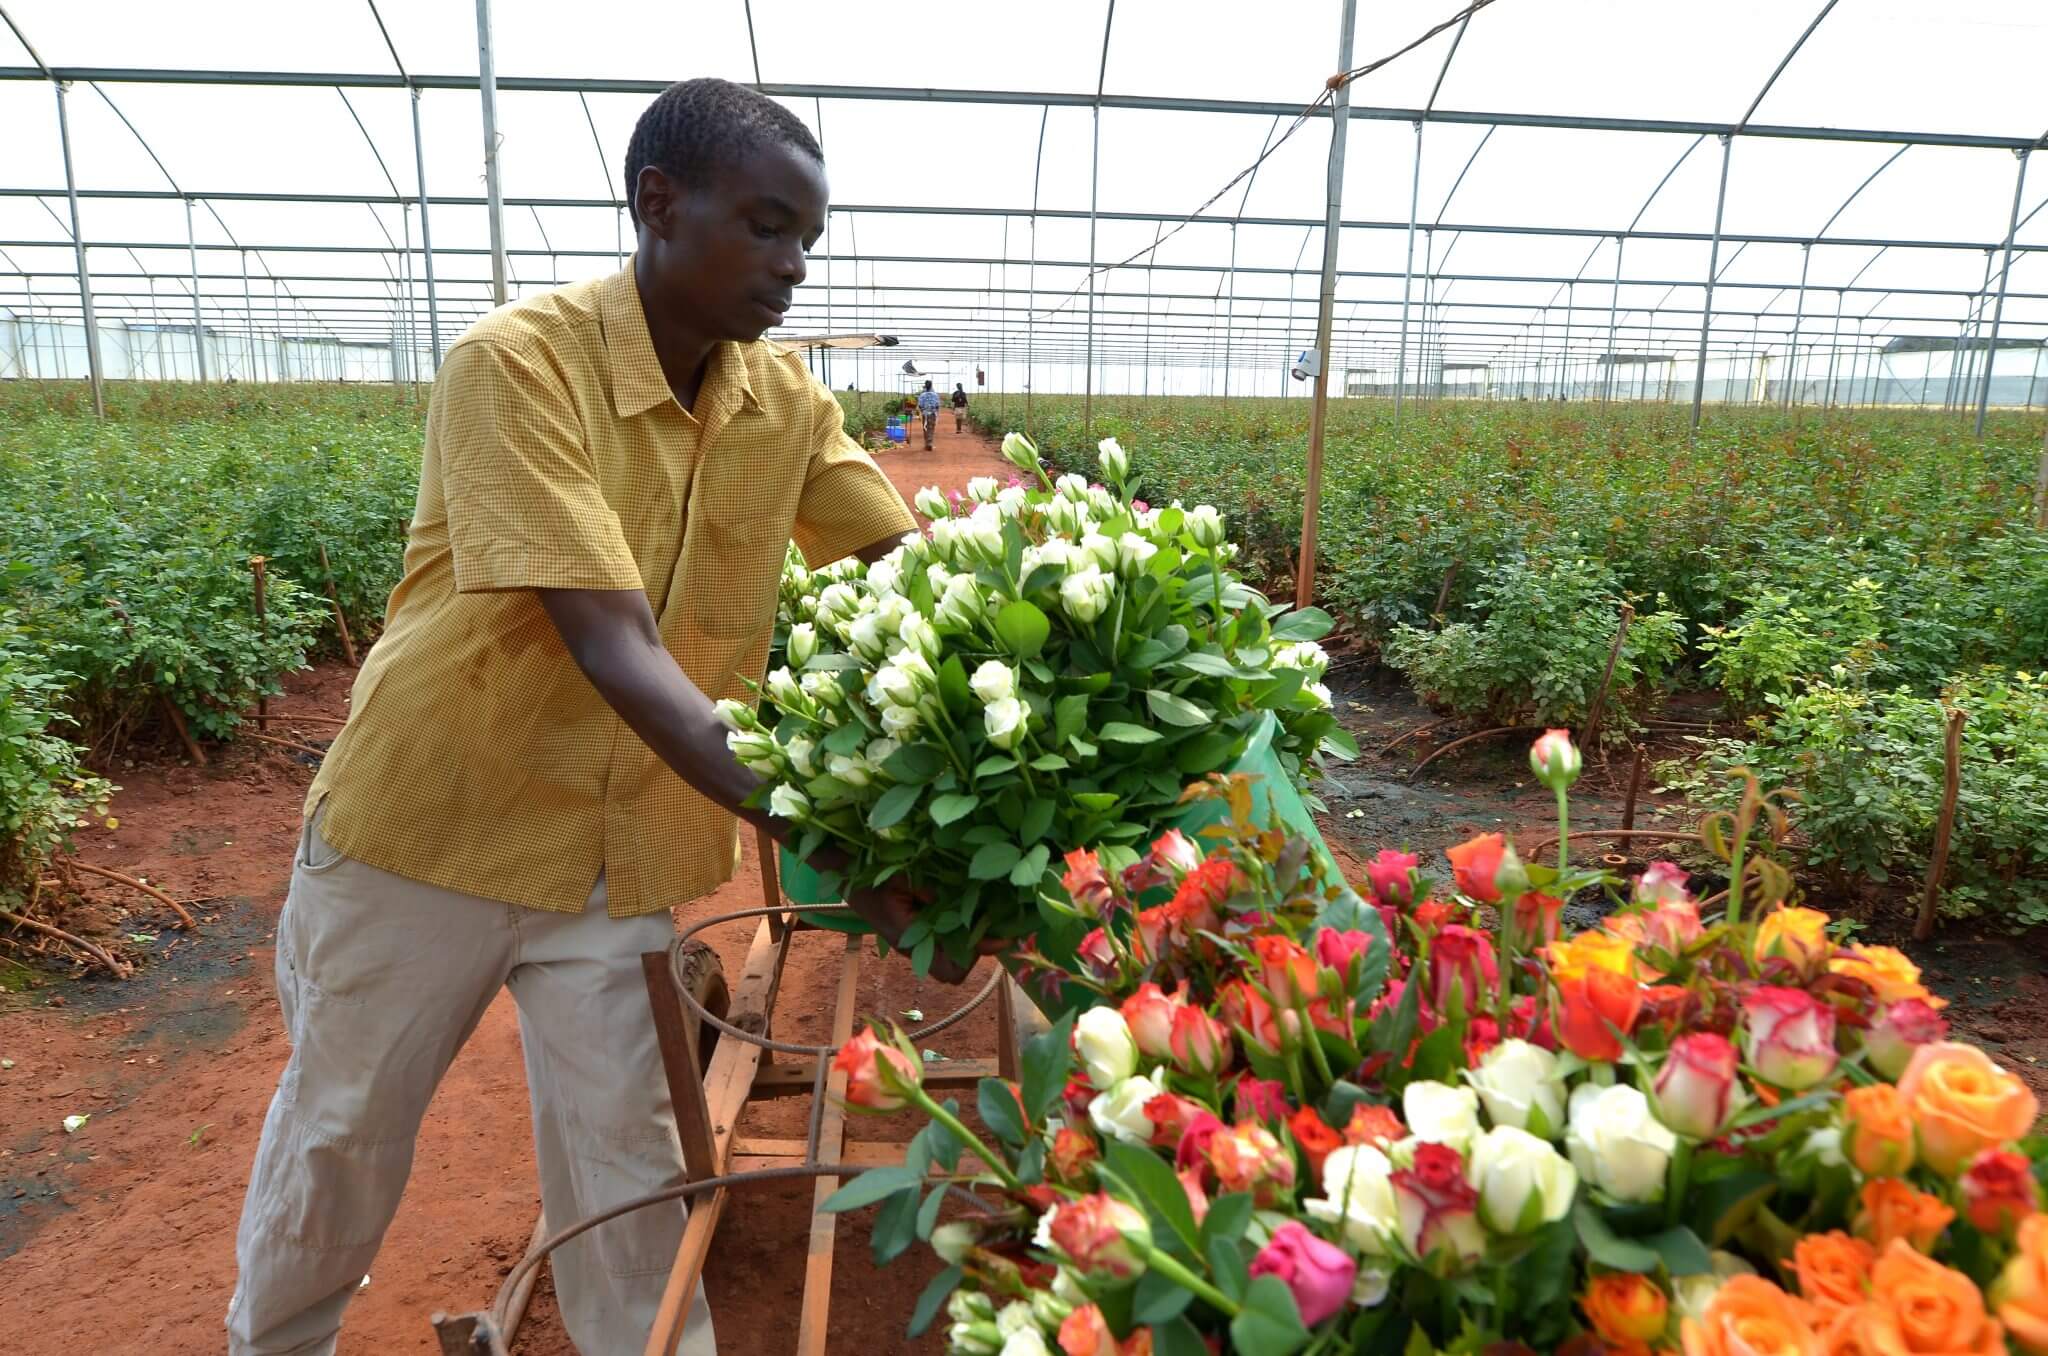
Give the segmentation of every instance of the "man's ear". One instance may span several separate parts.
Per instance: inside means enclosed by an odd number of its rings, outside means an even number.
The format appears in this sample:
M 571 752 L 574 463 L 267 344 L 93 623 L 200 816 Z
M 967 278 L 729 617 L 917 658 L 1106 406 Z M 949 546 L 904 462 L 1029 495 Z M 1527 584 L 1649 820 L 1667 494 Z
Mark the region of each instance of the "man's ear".
M 641 167 L 636 183 L 634 204 L 639 222 L 659 239 L 671 239 L 680 196 L 680 186 L 663 171 L 651 164 Z

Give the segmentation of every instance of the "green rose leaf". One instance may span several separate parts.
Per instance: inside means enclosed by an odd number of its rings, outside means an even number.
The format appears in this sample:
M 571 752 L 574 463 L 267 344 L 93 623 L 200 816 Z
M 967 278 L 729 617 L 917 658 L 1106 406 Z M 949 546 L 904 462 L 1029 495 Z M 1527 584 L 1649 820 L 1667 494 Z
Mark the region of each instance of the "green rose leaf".
M 1044 612 L 1033 603 L 1020 600 L 1007 605 L 997 612 L 994 621 L 996 632 L 1007 648 L 1021 658 L 1032 658 L 1041 652 L 1050 634 L 1050 623 Z

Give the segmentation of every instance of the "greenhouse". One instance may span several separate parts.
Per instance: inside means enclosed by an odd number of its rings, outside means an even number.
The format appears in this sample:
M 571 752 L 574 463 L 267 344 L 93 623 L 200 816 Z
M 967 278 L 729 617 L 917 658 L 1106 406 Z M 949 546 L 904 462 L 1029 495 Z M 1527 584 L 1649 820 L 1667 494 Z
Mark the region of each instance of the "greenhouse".
M 2048 168 L 2048 12 L 2019 0 L 1678 4 L 1591 0 L 890 6 L 793 0 L 340 0 L 314 5 L 0 0 L 0 1267 L 5 1349 L 290 1352 L 1248 1356 L 2048 1356 Z

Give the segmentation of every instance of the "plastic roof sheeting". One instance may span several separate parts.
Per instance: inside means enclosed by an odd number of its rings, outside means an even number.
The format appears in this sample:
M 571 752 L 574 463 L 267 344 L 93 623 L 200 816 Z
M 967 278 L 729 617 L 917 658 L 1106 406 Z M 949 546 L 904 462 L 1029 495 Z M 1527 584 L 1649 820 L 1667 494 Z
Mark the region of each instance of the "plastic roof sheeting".
M 1011 389 L 1080 387 L 1092 351 L 1101 388 L 1286 390 L 1285 365 L 1313 336 L 1331 120 L 1295 121 L 1335 67 L 1339 0 L 1260 8 L 1213 0 L 1065 0 L 1019 8 L 716 0 L 689 6 L 496 0 L 493 22 L 505 235 L 513 294 L 612 270 L 632 244 L 616 202 L 625 140 L 654 87 L 699 74 L 763 83 L 822 137 L 836 206 L 789 328 L 893 332 L 919 361 L 978 361 Z M 1822 335 L 1870 350 L 1904 336 L 1955 337 L 1993 312 L 2021 147 L 2048 132 L 2037 76 L 2048 55 L 2048 17 L 2033 0 L 1867 1 L 1832 6 L 1744 0 L 1703 8 L 1625 0 L 1497 0 L 1352 85 L 1333 367 L 1392 371 L 1406 304 L 1408 364 L 1595 367 L 1611 347 L 1687 360 L 1696 352 L 1723 154 L 1716 133 L 1755 111 L 1730 148 L 1709 351 L 1725 379 Z M 209 330 L 428 347 L 411 101 L 399 68 L 424 85 L 417 94 L 444 344 L 490 303 L 472 0 L 351 0 L 289 12 L 252 0 L 169 6 L 137 0 L 0 0 L 35 52 L 1 27 L 0 125 L 9 128 L 0 184 L 0 314 L 75 325 L 80 309 L 51 86 L 34 58 L 72 79 L 68 109 L 83 231 L 103 322 L 189 324 L 195 253 L 200 307 Z M 2048 165 L 2026 181 L 2000 337 L 2048 340 Z M 1453 0 L 1359 7 L 1353 61 L 1374 61 L 1462 11 Z M 1266 149 L 1257 172 L 1184 221 Z

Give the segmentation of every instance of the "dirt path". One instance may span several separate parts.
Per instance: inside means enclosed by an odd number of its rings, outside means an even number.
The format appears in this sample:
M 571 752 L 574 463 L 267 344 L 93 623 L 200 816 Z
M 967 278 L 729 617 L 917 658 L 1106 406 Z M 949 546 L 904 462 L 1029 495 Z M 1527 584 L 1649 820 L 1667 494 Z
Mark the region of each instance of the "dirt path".
M 122 927 L 155 938 L 156 961 L 129 983 L 58 983 L 1 1004 L 0 1165 L 0 1347 L 27 1356 L 79 1352 L 214 1353 L 234 1278 L 233 1234 L 255 1140 L 287 1050 L 270 975 L 274 931 L 311 766 L 276 748 L 244 742 L 203 770 L 169 764 L 117 771 L 119 829 L 85 835 L 80 858 L 146 877 L 184 900 L 205 897 L 201 933 L 189 939 L 142 913 Z M 453 1066 L 426 1119 L 407 1193 L 366 1288 L 350 1307 L 340 1344 L 343 1353 L 429 1353 L 429 1313 L 481 1307 L 522 1252 L 539 1205 L 514 1005 L 502 995 Z M 811 1187 L 799 1182 L 737 1198 L 728 1208 L 706 1279 L 724 1350 L 775 1353 L 794 1345 Z M 907 1260 L 881 1277 L 868 1257 L 864 1219 L 842 1223 L 833 1288 L 833 1349 L 847 1351 L 940 1350 L 935 1337 L 913 1346 L 901 1336 L 910 1305 L 932 1266 Z M 796 938 L 777 1009 L 777 1032 L 799 1040 L 825 1040 L 841 942 L 826 933 Z M 971 475 L 1009 473 L 990 442 L 942 420 L 934 452 L 893 450 L 878 457 L 906 498 L 925 483 L 959 489 Z M 884 1017 L 914 1008 L 937 1018 L 973 992 L 915 980 L 901 960 L 865 962 L 860 1012 Z M 293 678 L 277 709 L 301 717 L 344 714 L 352 671 L 329 663 Z M 517 1349 L 538 1356 L 570 1353 L 544 1282 Z M 978 1012 L 931 1043 L 947 1057 L 988 1056 L 995 1051 L 993 1011 Z M 760 880 L 750 858 L 742 876 L 678 913 L 685 918 L 759 905 Z M 743 1135 L 801 1136 L 800 1099 L 749 1109 Z M 752 925 L 738 923 L 709 934 L 736 977 Z M 854 1124 L 857 1138 L 903 1138 L 916 1127 L 892 1122 Z M 304 718 L 285 732 L 324 743 L 333 726 Z M 65 1116 L 91 1114 L 75 1135 L 61 1129 Z

